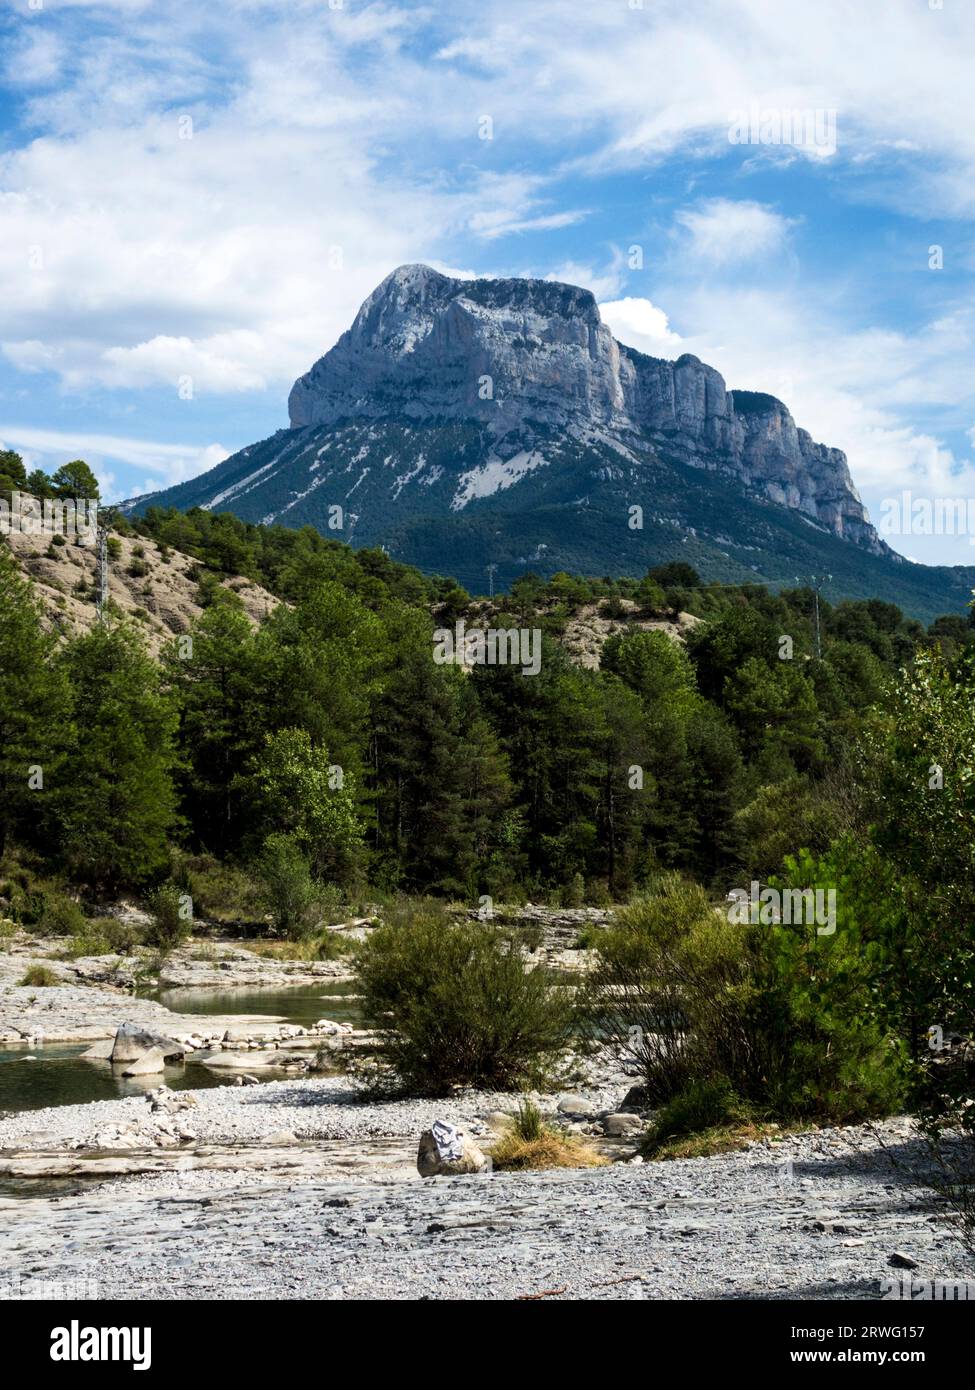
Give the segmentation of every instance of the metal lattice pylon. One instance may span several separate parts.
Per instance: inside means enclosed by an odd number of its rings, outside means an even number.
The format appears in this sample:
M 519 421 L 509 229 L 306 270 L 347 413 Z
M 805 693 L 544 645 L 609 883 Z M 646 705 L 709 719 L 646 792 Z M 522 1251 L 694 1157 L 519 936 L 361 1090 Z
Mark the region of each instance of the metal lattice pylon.
M 99 526 L 97 534 L 98 549 L 96 582 L 97 592 L 97 608 L 99 622 L 106 622 L 109 591 L 108 553 L 107 547 L 108 533 L 106 528 Z

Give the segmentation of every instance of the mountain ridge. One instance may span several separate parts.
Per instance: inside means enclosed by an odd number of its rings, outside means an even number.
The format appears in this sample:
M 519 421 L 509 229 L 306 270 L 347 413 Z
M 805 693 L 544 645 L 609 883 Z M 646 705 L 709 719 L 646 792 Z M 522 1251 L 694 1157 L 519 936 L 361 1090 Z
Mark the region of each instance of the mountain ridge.
M 295 383 L 289 396 L 289 427 L 241 450 L 199 478 L 125 504 L 133 512 L 158 504 L 232 511 L 247 521 L 307 525 L 356 545 L 384 545 L 395 559 L 463 577 L 494 564 L 501 585 L 525 570 L 632 574 L 687 550 L 705 577 L 787 584 L 810 571 L 833 573 L 838 596 L 889 595 L 909 611 L 931 616 L 967 602 L 975 572 L 914 565 L 888 548 L 868 519 L 842 451 L 814 441 L 776 396 L 727 388 L 721 374 L 689 353 L 673 360 L 653 358 L 618 342 L 603 322 L 591 291 L 554 281 L 525 279 L 456 279 L 421 264 L 393 270 L 365 300 L 348 331 Z

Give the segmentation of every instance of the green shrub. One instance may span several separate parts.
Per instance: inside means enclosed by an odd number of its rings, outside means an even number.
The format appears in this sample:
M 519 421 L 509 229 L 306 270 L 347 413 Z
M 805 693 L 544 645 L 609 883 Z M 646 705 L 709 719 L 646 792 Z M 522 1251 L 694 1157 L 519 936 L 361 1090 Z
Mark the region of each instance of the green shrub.
M 52 936 L 70 935 L 85 928 L 86 920 L 82 909 L 76 901 L 51 884 L 36 881 L 29 887 L 15 886 L 11 898 L 13 917 L 36 934 Z
M 723 1077 L 742 1101 L 785 1119 L 816 1116 L 838 1121 L 891 1112 L 906 1094 L 903 1051 L 877 1018 L 872 1003 L 871 963 L 853 934 L 818 935 L 816 927 L 732 922 L 710 904 L 702 889 L 673 878 L 662 882 L 658 895 L 630 905 L 599 942 L 599 963 L 587 990 L 586 1008 L 593 1031 L 614 1034 L 640 1063 L 650 1100 L 663 1104 L 699 1083 L 715 1084 Z
M 73 934 L 67 949 L 69 956 L 74 958 L 112 954 L 128 955 L 144 940 L 144 934 L 136 925 L 114 918 L 100 918 L 85 922 L 84 929 Z
M 355 954 L 364 1014 L 379 1020 L 381 1077 L 417 1094 L 445 1095 L 458 1085 L 524 1091 L 541 1082 L 568 1042 L 573 1011 L 564 991 L 553 989 L 540 971 L 525 972 L 520 953 L 507 933 L 481 923 L 451 923 L 442 916 L 431 915 L 404 926 L 380 927 Z
M 258 874 L 263 881 L 265 900 L 278 930 L 293 940 L 298 940 L 308 935 L 315 925 L 313 910 L 318 890 L 310 870 L 309 862 L 292 836 L 273 833 L 266 838 L 257 866 Z
M 256 924 L 260 921 L 265 908 L 262 887 L 253 876 L 243 869 L 221 861 L 210 855 L 173 857 L 172 879 L 191 894 L 198 915 L 225 921 L 244 921 Z
M 620 597 L 614 595 L 604 600 L 599 606 L 599 616 L 605 619 L 618 620 L 625 620 L 629 615 L 629 610 Z
M 582 873 L 576 872 L 562 893 L 563 905 L 572 908 L 582 907 L 586 898 L 586 884 Z
M 152 915 L 152 921 L 145 932 L 145 943 L 162 952 L 172 951 L 187 939 L 191 931 L 191 919 L 187 913 L 187 896 L 181 893 L 177 885 L 168 883 L 163 885 L 152 894 L 149 900 L 149 909 Z
M 742 1106 L 726 1077 L 693 1080 L 680 1092 L 671 1098 L 655 1116 L 653 1124 L 642 1141 L 641 1150 L 645 1156 L 652 1157 L 667 1140 L 695 1134 L 745 1118 Z
M 666 604 L 666 598 L 663 588 L 652 578 L 646 576 L 640 582 L 636 589 L 635 597 L 639 605 L 641 613 L 645 615 L 651 615 L 662 610 Z

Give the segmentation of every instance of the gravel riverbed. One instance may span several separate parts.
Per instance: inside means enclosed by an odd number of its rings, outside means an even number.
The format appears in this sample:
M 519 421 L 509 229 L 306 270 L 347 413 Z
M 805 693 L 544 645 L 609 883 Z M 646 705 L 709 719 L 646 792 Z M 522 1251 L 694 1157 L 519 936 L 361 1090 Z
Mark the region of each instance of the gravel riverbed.
M 621 1161 L 601 1169 L 420 1179 L 415 1171 L 416 1138 L 435 1118 L 446 1118 L 482 1137 L 492 1111 L 512 1108 L 512 1097 L 470 1092 L 442 1101 L 363 1099 L 350 1078 L 336 1076 L 200 1091 L 189 1113 L 197 1143 L 161 1157 L 166 1171 L 132 1170 L 132 1176 L 80 1181 L 71 1195 L 0 1197 L 0 1265 L 9 1281 L 90 1281 L 99 1298 L 502 1299 L 540 1293 L 553 1298 L 879 1298 L 889 1279 L 975 1279 L 975 1266 L 950 1226 L 939 1198 L 923 1184 L 926 1160 L 906 1118 L 876 1127 L 823 1130 L 758 1142 L 745 1151 L 707 1159 L 659 1163 L 633 1162 L 633 1144 L 620 1145 Z M 137 1119 L 150 1108 L 142 1097 L 18 1114 L 0 1120 L 0 1146 L 5 1152 L 66 1153 L 105 1129 Z M 596 1106 L 617 1106 L 626 1077 L 596 1070 L 584 1092 Z M 897 1251 L 914 1265 L 910 1270 L 889 1263 Z M 260 1151 L 274 1158 L 263 1171 Z
M 9 1279 L 89 1281 L 97 1298 L 505 1299 L 540 1293 L 555 1299 L 880 1298 L 891 1279 L 975 1279 L 973 1262 L 947 1224 L 938 1198 L 915 1181 L 924 1159 L 904 1120 L 882 1125 L 879 1138 L 867 1129 L 818 1131 L 721 1157 L 581 1170 L 423 1180 L 413 1176 L 326 1181 L 273 1178 L 248 1183 L 228 1173 L 192 1172 L 110 1182 L 73 1196 L 0 1201 L 0 1261 Z M 890 1265 L 896 1251 L 915 1264 L 910 1271 Z M 410 1111 L 414 1133 L 423 1122 L 421 1109 Z M 343 1119 L 349 1134 L 364 1116 Z

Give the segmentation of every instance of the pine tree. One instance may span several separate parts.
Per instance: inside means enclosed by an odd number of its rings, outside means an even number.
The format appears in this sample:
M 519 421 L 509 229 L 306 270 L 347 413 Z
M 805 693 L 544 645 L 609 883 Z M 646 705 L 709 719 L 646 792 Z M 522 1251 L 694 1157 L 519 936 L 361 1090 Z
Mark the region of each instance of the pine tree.
M 69 741 L 69 689 L 62 673 L 54 663 L 55 637 L 43 630 L 40 611 L 28 583 L 21 578 L 15 560 L 5 545 L 0 547 L 0 855 L 10 840 L 42 842 L 59 792 L 59 782 Z
M 511 796 L 506 763 L 491 728 L 481 712 L 473 683 L 458 667 L 434 664 L 431 626 L 426 617 L 395 604 L 385 614 L 391 650 L 383 693 L 375 708 L 371 758 L 377 817 L 374 842 L 386 874 L 395 880 L 401 875 L 410 887 L 438 887 L 451 893 L 468 894 L 490 889 L 491 860 L 503 834 L 504 814 Z
M 249 821 L 233 784 L 261 746 L 274 715 L 263 697 L 270 686 L 267 671 L 268 654 L 242 609 L 220 601 L 205 612 L 188 634 L 173 639 L 163 654 L 165 673 L 180 705 L 180 774 L 181 804 L 196 843 L 221 856 L 237 851 Z
M 160 668 L 147 654 L 137 634 L 123 625 L 110 629 L 101 626 L 68 644 L 59 660 L 72 685 L 74 723 L 79 732 L 70 763 L 70 774 L 61 808 L 65 853 L 74 872 L 97 889 L 113 889 L 123 884 L 138 885 L 158 873 L 167 861 L 167 838 L 176 821 L 175 771 L 177 714 L 174 700 L 162 692 Z

